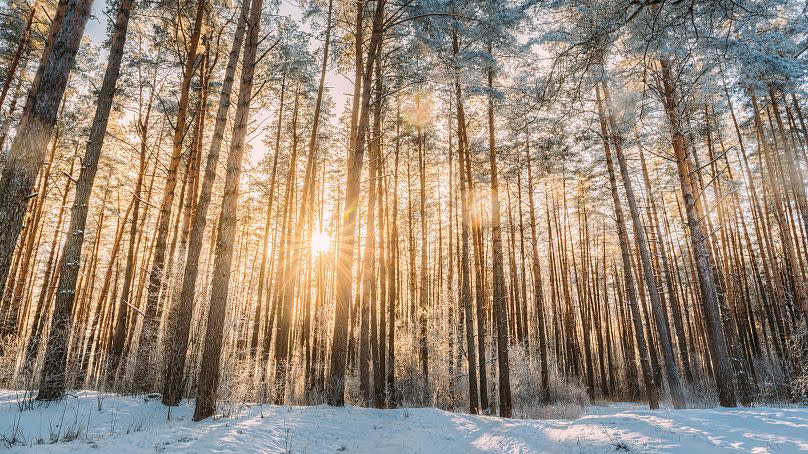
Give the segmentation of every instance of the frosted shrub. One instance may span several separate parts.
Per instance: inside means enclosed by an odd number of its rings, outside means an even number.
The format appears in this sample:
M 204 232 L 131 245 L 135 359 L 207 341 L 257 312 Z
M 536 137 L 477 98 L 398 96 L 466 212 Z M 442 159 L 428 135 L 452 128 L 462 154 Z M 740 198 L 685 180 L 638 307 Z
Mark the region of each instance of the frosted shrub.
M 718 397 L 714 382 L 702 380 L 697 380 L 691 387 L 684 387 L 685 393 L 685 398 L 689 408 L 715 408 L 718 404 Z
M 794 332 L 789 340 L 789 349 L 798 353 L 795 356 L 801 359 L 799 366 L 800 370 L 795 371 L 795 376 L 791 384 L 791 394 L 793 399 L 803 405 L 808 405 L 808 328 L 805 321 L 802 321 Z
M 16 336 L 10 336 L 0 339 L 0 385 L 4 388 L 19 387 L 14 385 L 14 374 L 18 354 L 21 350 L 23 346 L 21 341 Z M 22 381 L 27 382 L 24 378 Z
M 580 382 L 570 380 L 560 376 L 557 369 L 553 367 L 549 367 L 550 401 L 548 406 L 541 402 L 541 376 L 540 365 L 536 362 L 531 365 L 525 348 L 521 346 L 512 346 L 509 351 L 511 367 L 510 373 L 514 406 L 513 411 L 514 417 L 520 418 L 543 419 L 574 419 L 586 413 L 586 407 L 590 402 L 585 388 Z M 553 365 L 554 359 L 550 358 L 549 362 Z
M 243 358 L 244 355 L 234 354 L 229 356 L 227 362 L 221 366 L 224 372 L 220 374 L 218 391 L 219 405 L 223 417 L 234 417 L 241 413 L 247 402 L 254 400 L 254 389 L 249 358 Z
M 360 393 L 360 381 L 358 367 L 356 367 L 346 369 L 345 384 L 345 401 L 348 403 L 359 406 L 365 405 Z
M 400 401 L 400 405 L 404 407 L 417 407 L 429 405 L 428 398 L 424 399 L 425 395 L 429 397 L 429 392 L 424 389 L 424 379 L 417 361 L 408 361 L 402 365 L 397 371 L 401 374 L 396 377 L 397 382 L 396 391 Z
M 424 379 L 419 361 L 419 339 L 416 332 L 411 334 L 399 328 L 396 333 L 396 393 L 400 406 L 407 407 L 413 407 L 430 406 L 432 401 L 432 391 L 424 387 Z M 436 359 L 439 353 L 434 350 L 429 350 L 430 373 L 439 367 L 446 367 L 444 362 L 438 367 Z M 430 377 L 430 389 L 434 384 L 434 378 Z M 446 357 L 440 357 L 441 362 Z
M 758 394 L 756 398 L 757 403 L 768 405 L 773 404 L 782 404 L 788 397 L 788 393 L 785 387 L 785 379 L 779 358 L 773 357 L 771 358 L 778 363 L 773 365 L 771 361 L 761 358 L 754 358 L 754 365 L 758 384 Z

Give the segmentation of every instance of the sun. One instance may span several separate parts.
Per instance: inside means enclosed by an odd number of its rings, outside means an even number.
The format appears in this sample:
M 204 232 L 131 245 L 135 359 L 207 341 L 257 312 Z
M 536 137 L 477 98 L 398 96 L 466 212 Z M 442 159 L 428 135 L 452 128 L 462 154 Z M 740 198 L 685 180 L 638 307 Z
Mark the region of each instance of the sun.
M 331 241 L 330 237 L 327 233 L 321 232 L 316 232 L 312 235 L 311 244 L 312 252 L 315 254 L 323 253 L 329 250 Z

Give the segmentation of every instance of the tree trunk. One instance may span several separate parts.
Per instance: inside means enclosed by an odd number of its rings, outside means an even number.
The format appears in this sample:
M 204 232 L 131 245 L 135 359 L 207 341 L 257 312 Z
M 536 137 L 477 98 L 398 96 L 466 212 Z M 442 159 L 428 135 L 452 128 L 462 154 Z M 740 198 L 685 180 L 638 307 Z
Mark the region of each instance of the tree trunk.
M 344 395 L 348 324 L 348 309 L 352 299 L 353 267 L 357 212 L 366 134 L 368 129 L 371 99 L 371 80 L 378 50 L 382 39 L 385 6 L 386 0 L 377 0 L 373 20 L 364 71 L 362 75 L 362 88 L 361 109 L 355 137 L 355 146 L 349 153 L 347 165 L 347 175 L 343 214 L 343 222 L 337 261 L 337 280 L 335 318 L 332 340 L 332 346 L 328 384 L 328 404 L 339 406 L 344 405 Z
M 220 372 L 220 361 L 225 313 L 227 305 L 239 199 L 239 189 L 252 94 L 257 50 L 260 39 L 260 24 L 263 0 L 253 0 L 247 22 L 248 33 L 243 56 L 241 78 L 235 116 L 235 120 L 227 162 L 221 213 L 219 218 L 216 242 L 216 250 L 211 287 L 210 305 L 197 387 L 196 402 L 193 420 L 198 421 L 214 415 L 216 408 L 216 398 Z
M 700 220 L 704 218 L 700 195 L 696 194 L 692 179 L 692 170 L 688 155 L 685 136 L 683 132 L 670 64 L 667 60 L 661 60 L 663 101 L 670 124 L 673 145 L 685 207 L 688 227 L 698 278 L 707 333 L 710 339 L 709 346 L 720 405 L 726 407 L 736 407 L 736 398 L 732 367 L 722 324 L 715 279 L 711 263 L 710 254 L 706 244 L 707 238 L 704 225 Z
M 378 228 L 379 235 L 378 240 L 379 247 L 378 270 L 378 306 L 374 304 L 371 320 L 373 332 L 378 325 L 377 333 L 372 333 L 374 344 L 373 368 L 374 376 L 374 403 L 377 408 L 384 408 L 384 373 L 386 365 L 385 357 L 386 353 L 386 337 L 385 308 L 387 267 L 386 260 L 385 228 L 384 193 L 384 157 L 382 153 L 382 117 L 383 85 L 381 65 L 381 53 L 380 51 L 375 70 L 375 104 L 374 109 L 373 132 L 374 157 L 378 160 L 376 167 L 375 181 L 376 189 Z M 375 208 L 369 205 L 369 209 Z
M 195 72 L 196 62 L 207 0 L 198 0 L 193 29 L 185 59 L 172 141 L 172 150 L 163 189 L 163 197 L 160 207 L 153 257 L 149 275 L 147 298 L 137 356 L 138 367 L 135 379 L 135 389 L 145 391 L 153 387 L 154 366 L 153 359 L 156 355 L 158 326 L 160 321 L 158 317 L 158 301 L 163 282 L 170 223 L 177 180 L 178 169 L 183 152 L 183 145 L 186 132 L 186 118 L 189 101 L 191 81 Z
M 664 308 L 659 293 L 650 254 L 633 187 L 630 179 L 630 175 L 622 145 L 622 138 L 612 109 L 610 94 L 606 82 L 602 81 L 603 96 L 609 122 L 611 139 L 615 149 L 632 220 L 635 238 L 639 252 L 645 282 L 650 298 L 651 307 L 660 343 L 663 353 L 666 376 L 674 408 L 679 409 L 686 408 L 686 404 L 679 374 L 675 359 L 671 336 L 666 321 Z
M 488 101 L 488 135 L 491 187 L 491 214 L 493 285 L 493 306 L 494 318 L 497 331 L 497 354 L 499 378 L 499 411 L 500 417 L 510 418 L 512 414 L 512 405 L 509 370 L 509 359 L 508 320 L 504 270 L 498 182 L 497 167 L 493 95 L 489 92 Z M 490 65 L 487 70 L 487 78 L 489 91 L 493 90 L 494 69 Z M 489 45 L 489 54 L 491 49 Z
M 135 255 L 139 240 L 142 235 L 140 217 L 141 193 L 147 165 L 148 141 L 150 116 L 154 97 L 154 84 L 152 84 L 146 107 L 145 116 L 143 112 L 142 84 L 140 90 L 138 116 L 136 120 L 136 126 L 140 141 L 139 167 L 132 198 L 133 202 L 133 213 L 129 232 L 127 257 L 124 272 L 124 279 L 119 300 L 117 304 L 117 314 L 111 334 L 108 371 L 110 380 L 114 379 L 117 374 L 125 345 L 128 316 L 131 303 L 132 287 L 137 259 Z M 156 70 L 153 75 L 152 82 L 156 79 Z
M 91 10 L 92 0 L 63 0 L 60 4 L 51 27 L 49 42 L 53 47 L 46 45 L 37 75 L 29 93 L 29 98 L 0 177 L 0 296 L 4 293 L 6 280 L 9 272 L 14 251 L 22 228 L 25 215 L 38 172 L 46 157 L 47 148 L 70 73 L 73 68 L 81 38 Z
M 33 373 L 35 366 L 34 362 L 37 358 L 41 343 L 41 339 L 49 310 L 49 303 L 52 290 L 55 286 L 61 264 L 61 228 L 65 209 L 71 184 L 73 182 L 72 175 L 74 168 L 75 160 L 73 160 L 67 175 L 53 236 L 50 248 L 49 257 L 35 310 L 34 318 L 31 325 L 32 330 L 26 350 L 24 373 Z
M 470 266 L 469 262 L 470 210 L 465 168 L 465 150 L 468 145 L 465 136 L 465 117 L 459 75 L 459 68 L 455 60 L 454 75 L 454 96 L 456 104 L 456 108 L 458 139 L 458 158 L 459 184 L 461 204 L 461 236 L 460 267 L 461 282 L 460 291 L 460 304 L 463 309 L 465 318 L 466 344 L 466 352 L 468 372 L 469 400 L 469 412 L 477 415 L 479 408 L 477 362 L 475 344 L 474 311 L 472 303 Z M 452 36 L 453 44 L 453 54 L 456 61 L 459 51 L 459 42 L 458 33 L 455 29 Z
M 70 315 L 73 309 L 77 281 L 81 260 L 81 253 L 90 197 L 105 136 L 117 82 L 118 81 L 132 4 L 132 0 L 122 0 L 118 7 L 113 29 L 107 66 L 99 94 L 95 113 L 80 173 L 76 185 L 75 201 L 72 208 L 67 240 L 64 249 L 56 298 L 46 350 L 39 391 L 37 398 L 41 400 L 50 400 L 62 397 L 66 384 L 67 350 L 65 341 L 70 333 Z
M 398 226 L 398 188 L 399 160 L 401 115 L 400 110 L 400 102 L 397 96 L 396 121 L 396 132 L 394 150 L 393 208 L 390 219 L 387 223 L 390 227 L 388 242 L 389 258 L 387 267 L 388 271 L 387 320 L 387 341 L 388 355 L 385 374 L 385 397 L 389 407 L 395 407 L 397 403 L 395 389 L 395 343 L 396 321 L 396 311 L 398 300 L 399 271 Z
M 296 182 L 298 141 L 297 128 L 299 112 L 299 104 L 300 88 L 298 84 L 295 95 L 291 126 L 292 144 L 283 209 L 283 218 L 281 240 L 284 244 L 281 249 L 281 253 L 287 256 L 286 260 L 280 264 L 277 270 L 277 288 L 276 303 L 279 315 L 275 338 L 275 390 L 274 403 L 281 406 L 284 402 L 285 386 L 289 365 L 288 349 L 290 345 L 292 313 L 294 309 L 295 286 L 297 279 L 297 272 L 296 267 L 300 259 L 300 241 L 292 237 L 292 226 L 295 222 L 293 205 L 295 196 Z M 297 218 L 298 226 L 302 220 Z
M 600 89 L 596 85 L 597 104 L 610 184 L 622 257 L 625 284 L 631 310 L 635 336 L 639 353 L 643 376 L 650 408 L 655 410 L 659 407 L 656 384 L 655 384 L 649 356 L 649 348 L 643 328 L 642 317 L 637 299 L 637 293 L 631 265 L 631 257 L 629 249 L 629 241 L 622 209 L 619 197 L 613 161 L 612 159 L 609 134 L 600 94 Z
M 422 401 L 427 405 L 430 393 L 427 339 L 427 321 L 429 281 L 428 260 L 429 253 L 427 236 L 426 191 L 426 165 L 425 161 L 426 145 L 426 138 L 420 122 L 424 120 L 420 118 L 416 120 L 416 138 L 418 151 L 419 173 L 419 183 L 420 191 L 419 198 L 421 241 L 420 274 L 418 316 L 418 333 L 419 361 L 423 378 L 422 391 Z M 419 94 L 416 94 L 415 103 L 417 112 L 421 112 Z
M 250 8 L 250 0 L 242 0 L 239 12 L 236 29 L 230 51 L 220 94 L 213 134 L 207 157 L 203 179 L 199 192 L 199 197 L 192 221 L 179 300 L 171 307 L 175 314 L 169 314 L 169 320 L 176 319 L 176 326 L 169 328 L 166 333 L 166 366 L 162 401 L 166 405 L 178 405 L 182 397 L 185 386 L 184 380 L 190 328 L 196 294 L 196 284 L 205 228 L 219 157 L 221 151 L 230 104 L 230 100 L 238 58 L 244 42 L 245 26 Z
M 526 142 L 526 157 L 528 176 L 528 192 L 530 216 L 531 252 L 533 257 L 532 264 L 535 305 L 535 316 L 537 323 L 538 344 L 540 360 L 540 374 L 541 380 L 540 401 L 544 404 L 549 404 L 550 398 L 549 378 L 548 343 L 545 322 L 545 306 L 543 288 L 543 282 L 537 244 L 538 240 L 537 235 L 534 193 L 534 182 L 531 161 L 529 138 Z

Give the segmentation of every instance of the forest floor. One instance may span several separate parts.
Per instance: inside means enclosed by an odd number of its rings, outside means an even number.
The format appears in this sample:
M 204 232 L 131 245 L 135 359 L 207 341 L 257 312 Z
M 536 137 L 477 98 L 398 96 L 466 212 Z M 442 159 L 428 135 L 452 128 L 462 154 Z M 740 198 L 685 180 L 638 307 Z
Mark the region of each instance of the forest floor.
M 777 408 L 662 410 L 650 411 L 637 404 L 616 404 L 589 406 L 585 416 L 569 420 L 510 420 L 448 412 L 431 408 L 380 410 L 354 407 L 336 408 L 325 406 L 302 407 L 246 405 L 224 407 L 230 416 L 196 423 L 191 421 L 193 406 L 189 401 L 168 411 L 157 399 L 108 395 L 85 391 L 70 395 L 60 402 L 43 404 L 27 399 L 21 391 L 0 391 L 0 443 L 11 452 L 71 453 L 80 452 L 128 453 L 163 452 L 376 453 L 470 453 L 474 452 L 527 453 L 680 452 L 690 454 L 709 452 L 791 453 L 808 450 L 808 408 Z

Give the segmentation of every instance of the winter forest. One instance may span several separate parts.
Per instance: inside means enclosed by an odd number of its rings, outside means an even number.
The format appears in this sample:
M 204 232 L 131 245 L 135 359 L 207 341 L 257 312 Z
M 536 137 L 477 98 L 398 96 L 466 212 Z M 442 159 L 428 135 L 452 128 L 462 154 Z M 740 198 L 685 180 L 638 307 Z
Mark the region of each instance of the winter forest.
M 177 406 L 190 406 L 189 422 L 226 417 L 235 405 L 403 408 L 431 407 L 461 414 L 540 419 L 573 417 L 595 403 L 635 403 L 632 408 L 797 407 L 808 400 L 808 2 L 794 0 L 108 0 L 0 0 L 0 388 L 15 390 L 20 411 L 56 403 L 85 390 L 153 399 L 164 414 Z

